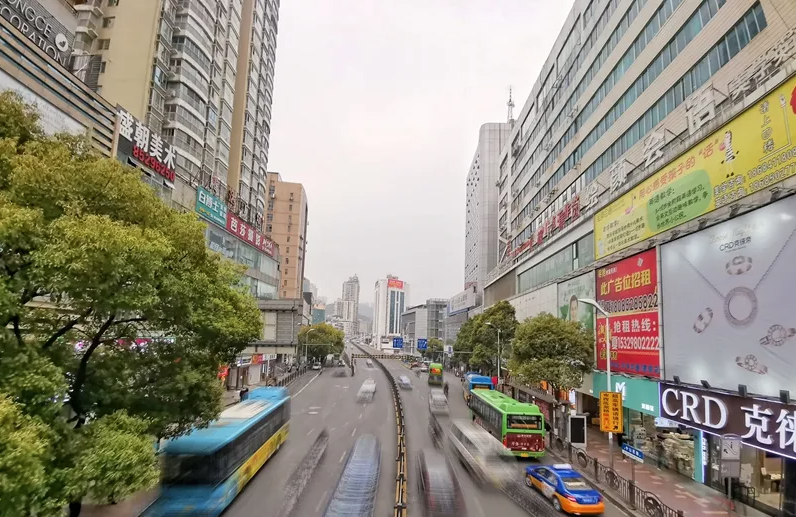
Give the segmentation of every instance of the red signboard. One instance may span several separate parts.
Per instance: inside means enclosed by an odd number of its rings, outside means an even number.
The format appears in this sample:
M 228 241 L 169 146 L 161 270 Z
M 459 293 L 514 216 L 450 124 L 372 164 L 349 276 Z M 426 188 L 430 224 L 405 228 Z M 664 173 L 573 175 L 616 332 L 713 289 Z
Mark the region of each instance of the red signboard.
M 609 332 L 612 344 L 611 361 L 611 372 L 621 372 L 660 378 L 660 360 L 658 303 L 659 297 L 657 278 L 658 274 L 656 250 L 652 249 L 596 270 L 596 298 L 603 309 L 610 314 L 610 328 L 606 329 L 606 319 L 598 313 L 597 324 L 597 369 L 606 370 L 606 330 Z
M 403 289 L 403 281 L 395 279 L 388 279 L 388 288 Z
M 253 354 L 252 357 L 251 365 L 257 365 L 263 363 L 263 354 Z
M 520 244 L 515 248 L 508 251 L 508 257 L 511 258 L 517 257 L 527 250 L 531 250 L 543 244 L 547 239 L 552 237 L 556 233 L 561 231 L 566 227 L 578 220 L 580 216 L 580 194 L 578 193 L 556 213 L 542 221 L 530 238 Z
M 231 233 L 237 236 L 254 247 L 270 256 L 274 256 L 274 242 L 263 235 L 252 226 L 240 219 L 230 211 L 227 214 L 227 230 Z

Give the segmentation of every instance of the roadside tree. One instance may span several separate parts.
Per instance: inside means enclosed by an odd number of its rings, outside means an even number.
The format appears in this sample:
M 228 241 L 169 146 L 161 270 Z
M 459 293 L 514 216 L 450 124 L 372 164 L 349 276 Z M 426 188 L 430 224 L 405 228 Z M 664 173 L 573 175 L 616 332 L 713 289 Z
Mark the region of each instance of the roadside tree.
M 300 354 L 305 355 L 304 347 L 306 344 L 306 355 L 311 361 L 314 357 L 323 360 L 327 355 L 332 354 L 337 355 L 343 352 L 345 347 L 344 340 L 345 337 L 344 332 L 326 323 L 319 323 L 314 325 L 301 327 L 298 336 L 299 345 L 301 346 Z

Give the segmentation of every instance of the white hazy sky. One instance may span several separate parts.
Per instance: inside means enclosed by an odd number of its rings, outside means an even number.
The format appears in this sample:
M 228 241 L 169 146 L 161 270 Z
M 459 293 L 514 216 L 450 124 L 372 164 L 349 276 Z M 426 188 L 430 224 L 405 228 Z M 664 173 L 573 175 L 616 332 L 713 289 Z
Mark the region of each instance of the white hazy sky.
M 518 115 L 572 6 L 574 0 L 282 0 L 280 12 L 269 170 L 281 173 L 286 181 L 303 182 L 309 196 L 309 220 L 306 277 L 318 286 L 319 294 L 334 299 L 341 295 L 341 283 L 356 272 L 362 285 L 361 301 L 372 302 L 373 282 L 391 272 L 411 285 L 410 302 L 414 305 L 432 297 L 447 298 L 463 290 L 465 193 L 465 179 L 474 154 L 480 124 L 506 120 L 508 89 L 512 86 Z

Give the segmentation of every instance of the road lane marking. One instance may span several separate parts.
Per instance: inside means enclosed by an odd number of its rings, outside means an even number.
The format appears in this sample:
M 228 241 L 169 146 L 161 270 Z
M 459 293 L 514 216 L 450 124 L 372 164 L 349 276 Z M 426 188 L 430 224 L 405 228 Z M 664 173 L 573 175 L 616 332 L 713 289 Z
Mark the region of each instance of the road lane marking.
M 342 463 L 346 456 L 347 452 L 344 452 L 341 457 L 339 461 L 339 463 Z
M 361 419 L 363 415 L 363 413 L 360 413 L 359 415 L 359 419 Z
M 313 406 L 309 407 L 310 410 L 317 410 L 322 409 L 321 407 Z
M 314 377 L 298 391 L 294 397 L 296 397 L 302 393 L 315 379 L 317 379 L 320 374 L 316 374 L 315 377 Z
M 324 502 L 328 493 L 328 490 L 325 490 L 317 505 L 315 509 L 315 514 L 319 513 L 320 509 Z
M 355 427 L 354 430 L 352 432 L 351 436 L 353 437 L 355 434 L 357 429 Z
M 472 501 L 476 507 L 477 510 L 481 517 L 485 517 L 485 513 L 479 502 L 477 497 L 472 497 Z
M 307 436 L 311 435 L 314 432 L 315 428 L 312 428 L 308 433 L 307 431 Z
M 331 428 L 329 431 L 329 432 L 333 432 L 336 428 Z
M 320 413 L 316 411 L 309 411 L 308 415 L 316 415 Z

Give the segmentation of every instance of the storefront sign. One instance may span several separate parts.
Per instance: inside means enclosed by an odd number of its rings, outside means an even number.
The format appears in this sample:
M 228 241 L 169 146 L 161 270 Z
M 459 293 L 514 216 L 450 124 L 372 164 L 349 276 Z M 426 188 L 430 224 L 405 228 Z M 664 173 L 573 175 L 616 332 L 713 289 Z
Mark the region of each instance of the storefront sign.
M 197 187 L 197 193 L 195 210 L 202 216 L 212 222 L 217 224 L 222 227 L 226 226 L 227 220 L 227 214 L 228 210 L 223 201 L 202 187 Z
M 743 443 L 770 452 L 796 458 L 796 406 L 783 404 L 768 400 L 741 397 L 664 382 L 660 384 L 660 407 L 662 416 L 689 427 L 695 428 L 718 436 L 737 435 Z
M 594 273 L 591 272 L 558 284 L 559 313 L 559 317 L 566 320 L 581 323 L 591 336 L 593 336 L 594 330 L 594 310 L 593 306 L 579 302 L 578 300 L 583 298 L 594 299 L 595 293 Z
M 592 376 L 593 382 L 592 388 L 594 393 L 610 390 L 621 394 L 623 407 L 632 410 L 650 415 L 656 417 L 658 416 L 658 399 L 659 395 L 658 382 L 638 377 L 633 377 L 621 375 L 612 375 L 611 380 L 612 385 L 608 387 L 606 374 L 602 372 L 594 372 Z
M 600 392 L 600 431 L 605 432 L 622 433 L 624 422 L 622 408 L 622 398 L 621 393 L 613 392 L 606 392 Z
M 581 207 L 580 192 L 571 199 L 555 214 L 543 220 L 531 237 L 508 253 L 508 258 L 516 257 L 527 250 L 531 250 L 535 247 L 542 245 L 546 240 L 576 221 L 580 218 Z
M 253 227 L 246 223 L 240 219 L 230 211 L 227 214 L 226 227 L 229 232 L 235 235 L 245 242 L 268 255 L 273 257 L 274 253 L 274 242 L 263 235 Z
M 49 56 L 66 68 L 69 64 L 74 36 L 47 10 L 35 0 L 0 0 L 0 15 L 32 41 Z
M 218 378 L 223 380 L 227 378 L 229 371 L 229 367 L 225 365 L 223 365 L 219 367 Z
M 747 94 L 753 92 L 764 84 L 771 76 L 780 71 L 787 61 L 796 54 L 796 29 L 792 28 L 764 54 L 755 59 L 749 66 L 729 82 L 728 89 L 732 100 L 742 98 Z
M 248 366 L 252 364 L 252 356 L 242 356 L 237 359 L 236 366 L 241 367 Z
M 654 236 L 759 191 L 764 190 L 796 174 L 796 134 L 791 134 L 791 128 L 796 127 L 796 76 L 772 92 L 670 164 L 632 189 L 596 214 L 594 219 L 595 253 L 598 259 Z
M 666 343 L 665 370 L 667 379 L 677 375 L 683 382 L 698 385 L 705 379 L 714 387 L 735 391 L 740 383 L 746 385 L 749 393 L 777 397 L 781 389 L 796 393 L 796 377 L 793 373 L 796 362 L 796 321 L 793 316 L 793 297 L 796 292 L 796 275 L 792 274 L 796 257 L 796 197 L 790 197 L 701 231 L 661 246 L 661 271 L 664 314 L 663 335 Z
M 251 357 L 251 365 L 258 365 L 263 363 L 264 359 L 263 354 L 253 354 Z
M 596 275 L 596 298 L 601 307 L 610 314 L 610 328 L 606 329 L 607 318 L 597 313 L 597 368 L 603 370 L 607 368 L 606 333 L 610 333 L 611 343 L 611 368 L 613 372 L 623 372 L 652 377 L 660 377 L 660 361 L 657 271 L 656 249 L 651 249 L 597 270 Z
M 404 285 L 403 281 L 396 279 L 388 279 L 388 288 L 401 289 L 403 289 Z
M 153 132 L 146 126 L 121 107 L 117 106 L 118 113 L 117 122 L 117 130 L 119 135 L 117 152 L 122 153 L 132 158 L 143 167 L 165 178 L 172 189 L 175 179 L 175 167 L 176 153 L 175 148 L 164 141 L 161 136 Z

